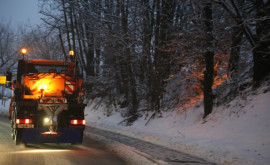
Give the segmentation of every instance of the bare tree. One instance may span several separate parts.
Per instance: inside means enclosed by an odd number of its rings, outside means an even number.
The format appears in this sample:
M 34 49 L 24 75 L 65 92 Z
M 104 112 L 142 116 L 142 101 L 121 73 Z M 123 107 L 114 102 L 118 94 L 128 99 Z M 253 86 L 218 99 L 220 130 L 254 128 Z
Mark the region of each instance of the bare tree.
M 20 44 L 26 46 L 29 52 L 26 58 L 38 58 L 43 59 L 60 60 L 64 60 L 66 56 L 64 56 L 61 48 L 61 44 L 59 41 L 58 35 L 57 31 L 48 31 L 47 29 L 43 30 L 41 28 L 37 27 L 35 28 L 31 28 L 33 29 L 27 31 L 21 32 L 21 39 Z
M 254 86 L 258 86 L 261 82 L 270 72 L 268 65 L 270 60 L 269 55 L 269 47 L 268 47 L 270 39 L 269 31 L 270 19 L 270 15 L 269 11 L 270 7 L 270 2 L 261 0 L 254 1 L 250 0 L 242 1 L 244 0 L 216 0 L 215 2 L 221 5 L 231 16 L 235 21 L 237 23 L 234 29 L 234 33 L 232 45 L 232 51 L 230 63 L 229 68 L 230 71 L 236 71 L 238 63 L 239 55 L 238 51 L 240 47 L 242 34 L 243 33 L 251 46 L 250 50 L 253 50 L 253 78 Z M 255 31 L 252 29 L 256 29 Z
M 204 118 L 208 116 L 212 111 L 213 105 L 213 97 L 212 90 L 214 70 L 214 54 L 213 43 L 214 39 L 213 34 L 213 25 L 212 6 L 212 2 L 205 2 L 203 9 L 203 16 L 204 20 L 206 37 L 205 40 L 205 46 L 206 48 L 204 54 L 205 62 L 204 81 L 203 85 L 204 91 Z
M 78 64 L 87 79 L 86 86 L 89 98 L 105 97 L 119 104 L 122 108 L 126 108 L 127 123 L 132 123 L 139 115 L 141 109 L 153 112 L 152 118 L 161 113 L 161 109 L 167 106 L 171 106 L 171 100 L 177 100 L 175 105 L 180 102 L 184 104 L 204 95 L 205 101 L 205 117 L 212 112 L 214 95 L 217 86 L 225 81 L 227 72 L 237 84 L 239 76 L 243 48 L 250 46 L 249 53 L 258 44 L 265 45 L 264 41 L 268 35 L 259 34 L 256 38 L 254 27 L 261 27 L 265 30 L 268 22 L 259 18 L 267 18 L 267 12 L 255 19 L 258 5 L 249 0 L 206 0 L 202 1 L 194 0 L 141 0 L 137 1 L 129 0 L 79 0 L 75 1 L 65 0 L 48 1 L 44 0 L 44 5 L 48 5 L 50 10 L 41 10 L 45 17 L 44 21 L 52 35 L 58 34 L 59 44 L 63 53 L 70 49 L 76 50 Z M 145 107 L 139 107 L 143 101 Z M 254 21 L 247 21 L 252 17 Z
M 11 30 L 10 24 L 6 24 L 0 23 L 0 62 L 1 72 L 4 73 L 9 71 L 10 72 L 11 72 L 13 67 L 16 63 L 19 49 L 16 48 L 18 48 L 15 41 L 16 41 L 16 36 L 15 32 Z
M 258 0 L 256 0 L 255 8 L 256 12 L 255 20 L 256 24 L 256 33 L 254 39 L 255 37 L 256 44 L 253 53 L 254 66 L 253 68 L 254 74 L 253 79 L 255 87 L 258 87 L 264 79 L 265 78 L 270 74 L 270 66 L 269 68 L 270 60 L 270 46 L 269 48 L 270 42 L 270 1 Z

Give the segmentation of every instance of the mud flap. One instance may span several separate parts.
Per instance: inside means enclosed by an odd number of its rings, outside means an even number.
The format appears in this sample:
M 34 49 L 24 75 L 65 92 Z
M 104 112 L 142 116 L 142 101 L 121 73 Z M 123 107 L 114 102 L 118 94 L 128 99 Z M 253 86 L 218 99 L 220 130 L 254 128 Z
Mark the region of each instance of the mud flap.
M 45 129 L 35 128 L 30 128 L 28 129 L 23 129 L 22 136 L 22 142 L 25 143 L 64 143 L 81 144 L 82 142 L 82 131 L 79 129 L 70 128 L 66 128 L 58 129 L 58 131 L 56 132 L 60 133 L 56 136 L 45 136 L 41 134 L 49 130 Z

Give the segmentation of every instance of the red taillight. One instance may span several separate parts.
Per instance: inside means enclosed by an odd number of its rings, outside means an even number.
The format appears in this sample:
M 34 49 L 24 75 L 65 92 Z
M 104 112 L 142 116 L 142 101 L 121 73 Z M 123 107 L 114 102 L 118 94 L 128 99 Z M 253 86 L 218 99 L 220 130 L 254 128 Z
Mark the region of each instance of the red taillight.
M 71 120 L 71 124 L 76 125 L 78 124 L 78 121 L 76 120 Z
M 30 120 L 29 119 L 25 119 L 25 123 L 28 124 L 30 123 Z
M 85 120 L 79 120 L 73 119 L 75 120 L 71 120 L 70 123 L 70 124 L 75 125 L 85 125 L 86 124 Z
M 33 122 L 33 120 L 31 119 L 16 119 L 16 124 L 32 124 Z

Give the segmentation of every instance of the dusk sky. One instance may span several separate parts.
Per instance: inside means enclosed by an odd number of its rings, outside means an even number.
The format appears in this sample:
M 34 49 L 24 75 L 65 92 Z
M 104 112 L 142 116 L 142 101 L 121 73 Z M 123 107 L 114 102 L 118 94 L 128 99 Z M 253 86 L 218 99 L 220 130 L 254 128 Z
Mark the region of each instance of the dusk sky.
M 9 21 L 12 25 L 12 27 L 17 28 L 18 26 L 25 25 L 36 25 L 42 23 L 42 22 L 40 19 L 41 15 L 39 14 L 38 1 L 39 0 L 0 0 L 0 21 L 3 23 L 9 23 Z

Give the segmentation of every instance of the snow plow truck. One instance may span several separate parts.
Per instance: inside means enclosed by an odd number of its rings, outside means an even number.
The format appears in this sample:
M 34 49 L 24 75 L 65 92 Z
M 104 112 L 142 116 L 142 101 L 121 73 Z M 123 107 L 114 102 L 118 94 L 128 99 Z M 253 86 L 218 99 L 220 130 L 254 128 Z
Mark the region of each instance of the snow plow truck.
M 34 59 L 24 60 L 18 60 L 17 79 L 11 82 L 12 93 L 12 98 L 9 110 L 10 112 L 11 127 L 13 139 L 16 145 L 23 143 L 64 143 L 81 144 L 85 127 L 85 123 L 84 114 L 85 104 L 83 104 L 83 98 L 84 92 L 82 86 L 82 77 L 77 74 L 76 67 L 76 62 Z

